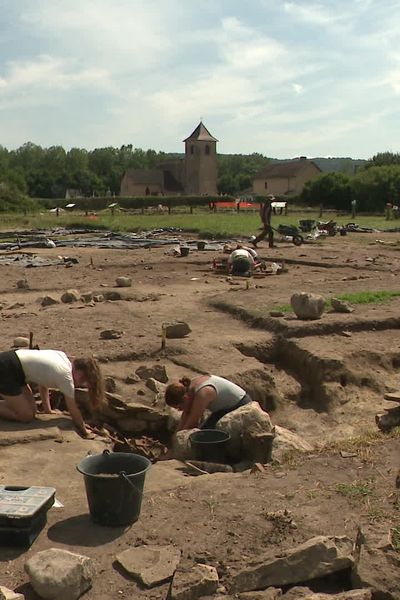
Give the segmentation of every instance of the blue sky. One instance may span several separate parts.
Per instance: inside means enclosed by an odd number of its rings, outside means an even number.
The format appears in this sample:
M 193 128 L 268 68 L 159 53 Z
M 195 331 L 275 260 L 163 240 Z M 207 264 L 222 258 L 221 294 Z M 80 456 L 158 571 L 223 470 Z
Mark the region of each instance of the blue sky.
M 175 152 L 183 151 L 182 140 L 190 134 L 201 118 L 212 134 L 219 139 L 218 151 L 222 153 L 259 153 L 276 158 L 335 156 L 366 158 L 383 151 L 400 152 L 400 0 L 200 0 L 10 0 L 0 0 L 0 144 L 11 150 L 29 141 L 45 147 L 57 145 L 86 148 L 132 144 L 136 147 Z

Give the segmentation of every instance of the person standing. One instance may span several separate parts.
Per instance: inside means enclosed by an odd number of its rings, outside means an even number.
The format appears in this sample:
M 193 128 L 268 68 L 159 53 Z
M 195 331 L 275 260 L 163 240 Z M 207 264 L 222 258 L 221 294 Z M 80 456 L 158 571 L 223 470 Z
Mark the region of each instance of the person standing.
M 270 248 L 274 247 L 274 233 L 271 225 L 272 207 L 272 203 L 275 198 L 270 194 L 260 205 L 260 216 L 263 226 L 262 230 L 254 239 L 250 240 L 254 247 L 257 247 L 258 242 L 265 238 L 268 234 L 268 243 Z
M 357 203 L 356 199 L 353 199 L 351 202 L 351 217 L 354 219 L 356 216 L 356 211 Z

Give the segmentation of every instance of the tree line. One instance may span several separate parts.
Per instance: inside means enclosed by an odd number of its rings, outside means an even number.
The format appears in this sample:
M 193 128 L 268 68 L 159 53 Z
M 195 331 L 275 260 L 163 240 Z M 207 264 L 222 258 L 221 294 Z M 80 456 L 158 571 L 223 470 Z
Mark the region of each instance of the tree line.
M 84 197 L 118 195 L 123 174 L 128 168 L 147 169 L 153 168 L 163 161 L 182 157 L 182 154 L 174 154 L 134 148 L 131 144 L 116 148 L 110 147 L 98 148 L 91 151 L 74 147 L 67 151 L 59 145 L 45 148 L 29 142 L 15 150 L 8 150 L 0 145 L 0 211 L 34 207 L 31 198 L 65 198 L 66 189 L 78 189 Z M 382 210 L 387 202 L 397 203 L 400 196 L 400 154 L 385 152 L 376 155 L 354 174 L 344 172 L 334 173 L 322 173 L 307 184 L 300 196 L 290 201 L 307 205 L 349 210 L 351 200 L 356 199 L 359 210 L 366 211 Z M 254 175 L 272 159 L 258 153 L 247 155 L 217 155 L 219 194 L 233 195 L 250 190 Z
M 367 212 L 380 212 L 384 210 L 387 203 L 400 205 L 400 154 L 388 152 L 375 154 L 358 172 L 351 176 L 344 173 L 329 173 L 321 174 L 306 184 L 298 199 L 299 203 L 309 206 L 322 206 L 326 208 L 331 208 L 341 211 L 350 211 L 351 201 L 356 201 L 358 211 Z
M 60 146 L 54 146 L 47 148 L 29 142 L 12 151 L 0 146 L 0 182 L 12 190 L 33 198 L 64 198 L 67 189 L 79 189 L 83 196 L 93 196 L 118 195 L 123 174 L 128 168 L 143 169 L 151 169 L 166 160 L 183 157 L 183 154 L 174 154 L 136 148 L 131 145 L 124 145 L 119 148 L 107 147 L 95 149 L 91 151 L 74 147 L 68 151 Z M 268 162 L 268 158 L 256 153 L 251 155 L 218 155 L 218 193 L 232 194 L 250 187 L 253 175 Z

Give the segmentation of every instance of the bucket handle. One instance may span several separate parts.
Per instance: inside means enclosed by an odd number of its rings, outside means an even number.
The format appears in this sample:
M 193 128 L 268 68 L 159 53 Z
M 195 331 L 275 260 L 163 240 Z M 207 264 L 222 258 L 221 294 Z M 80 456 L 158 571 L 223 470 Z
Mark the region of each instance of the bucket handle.
M 128 477 L 125 471 L 120 471 L 119 474 L 119 478 L 127 482 L 135 491 L 139 496 L 143 496 L 143 491 L 136 487 Z M 102 454 L 105 455 L 111 455 L 111 453 L 108 449 L 104 449 Z
M 135 491 L 139 496 L 143 496 L 143 491 L 142 491 L 133 484 L 133 483 L 128 477 L 125 471 L 121 471 L 119 474 L 119 478 L 126 481 Z

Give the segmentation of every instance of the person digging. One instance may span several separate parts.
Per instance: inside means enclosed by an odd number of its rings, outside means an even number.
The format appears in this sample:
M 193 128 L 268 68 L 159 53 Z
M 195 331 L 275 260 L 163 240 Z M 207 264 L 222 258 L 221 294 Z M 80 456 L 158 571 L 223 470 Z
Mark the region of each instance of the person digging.
M 84 387 L 88 388 L 89 404 L 91 409 L 98 408 L 103 401 L 105 396 L 103 375 L 96 360 L 92 358 L 76 358 L 71 361 L 63 351 L 45 350 L 21 349 L 0 352 L 0 418 L 19 422 L 28 423 L 34 420 L 37 411 L 35 399 L 29 383 L 33 383 L 38 385 L 44 413 L 53 413 L 49 397 L 49 388 L 59 389 L 63 393 L 68 411 L 75 426 L 80 435 L 85 438 L 93 436 L 91 430 L 87 428 L 74 397 L 76 387 Z

